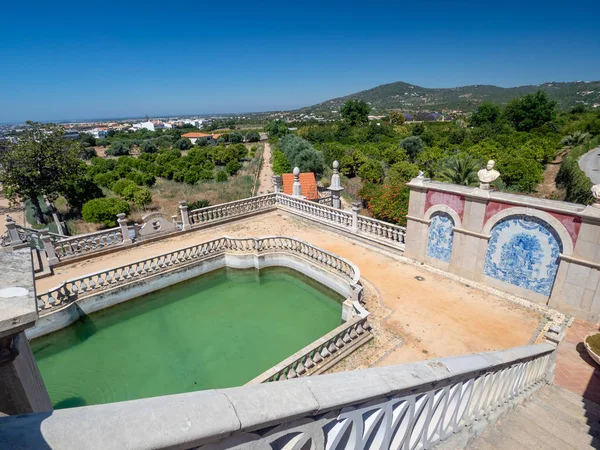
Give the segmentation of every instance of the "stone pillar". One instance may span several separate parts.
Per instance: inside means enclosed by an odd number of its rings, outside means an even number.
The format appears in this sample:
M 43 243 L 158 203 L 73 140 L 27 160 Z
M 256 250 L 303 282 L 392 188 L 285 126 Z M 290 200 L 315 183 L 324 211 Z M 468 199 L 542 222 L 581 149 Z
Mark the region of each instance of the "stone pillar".
M 339 169 L 339 165 L 338 161 L 333 161 L 333 173 L 330 186 L 328 189 L 330 191 L 332 199 L 332 207 L 339 209 L 341 209 L 341 203 L 340 194 L 344 189 L 341 185 L 340 177 L 338 167 Z
M 191 225 L 189 219 L 189 215 L 187 203 L 185 200 L 181 200 L 183 201 L 179 201 L 179 207 L 182 223 L 182 231 L 186 231 L 191 229 Z
M 36 412 L 52 411 L 52 405 L 29 345 L 24 330 L 33 326 L 38 316 L 30 248 L 24 248 L 0 254 L 0 316 L 0 415 L 12 415 Z
M 274 175 L 272 178 L 272 180 L 274 188 L 274 193 L 281 193 L 282 181 L 282 177 L 279 175 Z
M 43 243 L 47 258 L 48 263 L 50 267 L 56 265 L 59 261 L 55 251 L 51 237 L 46 230 L 41 236 L 41 239 Z
M 353 202 L 351 212 L 352 210 L 352 231 L 356 233 L 357 231 L 358 233 L 358 218 L 361 208 L 361 203 L 359 202 Z
M 296 166 L 293 170 L 294 180 L 292 192 L 292 196 L 298 198 L 304 199 L 306 197 L 302 195 L 301 185 L 299 179 L 300 170 Z
M 11 246 L 21 244 L 23 243 L 20 237 L 18 232 L 16 223 L 11 216 L 7 215 L 5 222 L 5 226 L 7 231 L 7 235 Z
M 407 185 L 410 190 L 407 220 L 407 229 L 405 237 L 405 247 L 404 256 L 423 261 L 425 256 L 425 252 L 427 241 L 429 222 L 424 219 L 427 188 L 427 183 L 429 180 L 424 177 L 421 170 L 419 176 L 411 180 Z
M 123 245 L 131 245 L 133 242 L 129 234 L 129 230 L 126 218 L 126 216 L 124 213 L 120 213 L 116 215 L 118 219 L 117 221 L 119 226 L 120 226 L 122 235 L 123 237 Z

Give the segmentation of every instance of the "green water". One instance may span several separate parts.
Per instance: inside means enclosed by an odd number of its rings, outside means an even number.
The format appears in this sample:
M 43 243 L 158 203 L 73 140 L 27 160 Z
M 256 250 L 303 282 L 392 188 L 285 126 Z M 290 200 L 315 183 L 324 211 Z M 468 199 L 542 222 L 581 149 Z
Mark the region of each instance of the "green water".
M 278 268 L 258 271 L 219 270 L 87 316 L 67 328 L 31 341 L 34 354 L 55 409 L 120 401 L 213 388 L 237 386 L 245 383 L 341 324 L 341 297 L 294 271 Z

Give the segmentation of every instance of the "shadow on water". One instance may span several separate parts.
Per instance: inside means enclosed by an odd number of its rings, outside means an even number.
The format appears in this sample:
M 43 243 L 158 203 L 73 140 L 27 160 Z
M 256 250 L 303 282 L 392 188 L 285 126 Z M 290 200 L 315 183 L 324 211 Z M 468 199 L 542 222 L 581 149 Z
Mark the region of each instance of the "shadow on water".
M 59 402 L 55 404 L 54 405 L 54 409 L 61 409 L 78 407 L 83 406 L 87 406 L 87 402 L 83 398 L 78 396 L 73 396 L 75 397 L 70 397 Z
M 81 342 L 82 342 L 88 339 L 98 332 L 98 329 L 94 322 L 79 306 L 80 305 L 75 304 L 79 315 L 79 319 L 73 324 L 75 336 Z

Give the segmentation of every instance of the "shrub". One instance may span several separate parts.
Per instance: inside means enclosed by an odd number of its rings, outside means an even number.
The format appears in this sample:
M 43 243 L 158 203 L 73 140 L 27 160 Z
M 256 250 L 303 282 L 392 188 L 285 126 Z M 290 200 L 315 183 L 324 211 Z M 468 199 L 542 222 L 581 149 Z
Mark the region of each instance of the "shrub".
M 597 139 L 587 140 L 586 144 L 577 147 L 564 157 L 560 168 L 556 178 L 556 182 L 558 186 L 566 190 L 566 201 L 574 202 L 582 204 L 588 204 L 592 201 L 593 197 L 591 192 L 592 182 L 579 167 L 578 159 L 590 149 L 599 144 Z
M 256 142 L 260 141 L 260 134 L 256 131 L 250 131 L 246 133 L 245 138 L 247 142 Z
M 273 153 L 273 172 L 278 175 L 285 173 L 290 173 L 292 170 L 291 165 L 284 153 L 279 150 L 275 150 Z
M 411 160 L 414 161 L 417 156 L 420 152 L 424 150 L 425 145 L 422 139 L 418 136 L 410 136 L 400 141 L 400 146 L 405 149 Z
M 128 173 L 126 177 L 128 179 L 132 181 L 137 185 L 140 186 L 144 184 L 143 180 L 144 178 L 142 173 L 137 171 L 133 171 L 129 173 Z
M 236 160 L 231 160 L 233 161 L 228 162 L 226 166 L 225 167 L 226 172 L 230 175 L 235 175 L 241 168 L 242 167 L 240 162 Z
M 186 138 L 182 138 L 178 140 L 177 140 L 173 146 L 173 147 L 178 149 L 181 150 L 189 150 L 192 146 L 192 144 L 190 140 Z
M 388 183 L 381 185 L 366 183 L 358 194 L 366 201 L 368 209 L 373 215 L 377 219 L 405 226 L 406 224 L 406 216 L 408 212 L 408 204 L 410 193 L 409 188 L 401 183 Z
M 219 171 L 216 176 L 216 181 L 219 182 L 223 182 L 227 181 L 228 177 L 227 173 L 224 171 Z
M 200 178 L 200 180 L 204 180 L 206 181 L 214 179 L 214 175 L 212 171 L 207 169 L 202 169 L 199 174 Z
M 81 158 L 85 160 L 89 160 L 94 157 L 97 157 L 97 153 L 95 149 L 92 147 L 83 147 L 81 153 Z
M 128 188 L 130 187 L 137 188 L 137 186 L 135 182 L 130 179 L 121 179 L 117 181 L 112 185 L 112 189 L 117 195 L 124 196 L 124 191 Z
M 106 150 L 106 154 L 113 156 L 129 155 L 129 146 L 124 144 L 123 141 L 117 141 L 112 144 L 108 150 Z
M 184 176 L 184 179 L 185 183 L 192 185 L 199 181 L 200 177 L 199 170 L 195 168 L 191 168 L 193 169 L 187 171 Z
M 158 148 L 155 144 L 148 140 L 146 140 L 141 144 L 140 148 L 141 152 L 153 154 L 158 152 Z
M 203 208 L 210 206 L 210 201 L 202 199 L 194 201 L 188 204 L 188 210 L 190 211 Z
M 133 195 L 133 201 L 136 206 L 141 207 L 148 205 L 152 202 L 152 195 L 150 191 L 146 188 L 137 188 Z
M 112 227 L 116 226 L 116 215 L 120 213 L 128 214 L 130 211 L 129 203 L 117 198 L 98 198 L 89 201 L 84 204 L 82 210 L 82 217 L 86 222 L 99 223 L 107 227 Z
M 113 184 L 119 180 L 120 176 L 114 171 L 111 171 L 106 173 L 101 173 L 94 176 L 93 180 L 97 185 L 109 188 L 112 188 Z
M 121 196 L 124 198 L 129 201 L 133 201 L 136 193 L 140 189 L 137 185 L 133 184 L 123 188 Z

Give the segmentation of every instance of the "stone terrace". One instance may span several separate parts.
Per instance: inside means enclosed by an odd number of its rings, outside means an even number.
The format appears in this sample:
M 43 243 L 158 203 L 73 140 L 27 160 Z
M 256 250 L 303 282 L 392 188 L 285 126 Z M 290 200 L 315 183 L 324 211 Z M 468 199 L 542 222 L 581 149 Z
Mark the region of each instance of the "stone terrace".
M 37 294 L 44 292 L 66 280 L 108 268 L 114 267 L 223 236 L 237 237 L 288 236 L 304 240 L 349 260 L 358 266 L 364 279 L 377 290 L 383 311 L 389 311 L 383 323 L 389 332 L 398 334 L 405 340 L 405 344 L 389 351 L 378 361 L 377 365 L 388 365 L 477 352 L 505 349 L 528 344 L 536 334 L 543 317 L 539 313 L 488 292 L 477 289 L 459 281 L 439 275 L 439 271 L 432 270 L 400 256 L 376 249 L 282 211 L 274 211 L 249 218 L 191 232 L 112 253 L 94 257 L 55 268 L 53 276 L 36 280 Z M 416 276 L 424 277 L 424 281 L 417 281 Z

